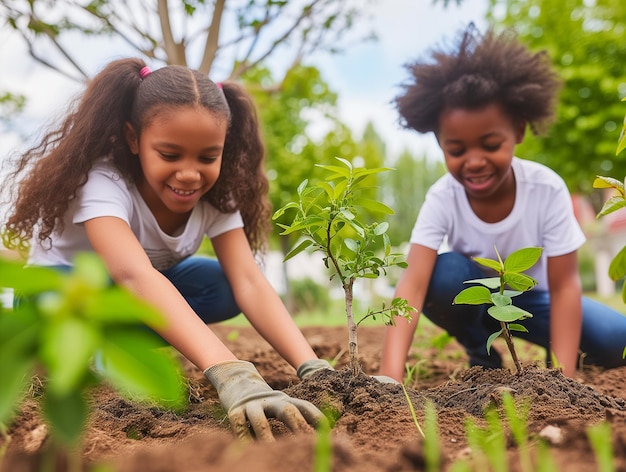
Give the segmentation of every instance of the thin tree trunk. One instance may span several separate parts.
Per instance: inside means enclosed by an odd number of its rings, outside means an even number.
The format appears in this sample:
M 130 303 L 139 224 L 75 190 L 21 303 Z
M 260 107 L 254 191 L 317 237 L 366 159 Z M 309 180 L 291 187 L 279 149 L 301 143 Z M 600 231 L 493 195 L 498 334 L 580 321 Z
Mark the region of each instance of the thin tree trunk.
M 344 287 L 346 310 L 349 334 L 349 348 L 350 366 L 354 377 L 358 376 L 361 371 L 361 367 L 359 363 L 358 356 L 357 323 L 355 323 L 352 309 L 353 299 L 353 289 L 354 279 L 350 279 L 344 283 Z

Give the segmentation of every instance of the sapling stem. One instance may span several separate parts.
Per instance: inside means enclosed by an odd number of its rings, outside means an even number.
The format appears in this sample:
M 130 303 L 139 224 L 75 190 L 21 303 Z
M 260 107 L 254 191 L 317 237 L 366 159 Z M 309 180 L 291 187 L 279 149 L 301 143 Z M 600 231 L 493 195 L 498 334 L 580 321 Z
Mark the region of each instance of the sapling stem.
M 504 337 L 506 343 L 509 350 L 516 369 L 516 374 L 520 374 L 522 370 L 521 364 L 517 356 L 513 341 L 512 336 L 508 327 L 507 323 L 500 321 L 502 332 L 502 337 Z

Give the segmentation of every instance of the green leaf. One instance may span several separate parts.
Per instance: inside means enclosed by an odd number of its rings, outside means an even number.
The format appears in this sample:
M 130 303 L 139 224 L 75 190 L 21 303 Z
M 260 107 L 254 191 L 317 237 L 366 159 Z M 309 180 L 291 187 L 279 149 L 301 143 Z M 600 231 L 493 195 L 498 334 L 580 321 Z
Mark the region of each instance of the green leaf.
M 42 360 L 48 369 L 49 387 L 53 394 L 60 396 L 65 396 L 74 390 L 78 390 L 82 387 L 80 383 L 90 368 L 90 362 L 100 341 L 100 335 L 91 324 L 83 320 L 72 318 L 63 318 L 49 325 L 42 336 L 41 355 Z
M 382 203 L 374 200 L 368 199 L 363 198 L 363 199 L 354 199 L 354 205 L 361 207 L 372 212 L 374 212 L 392 215 L 395 214 L 394 210 Z
M 604 216 L 625 207 L 626 205 L 626 201 L 623 196 L 614 196 L 608 199 L 604 204 L 600 212 L 598 213 L 597 218 Z
M 460 292 L 453 300 L 453 304 L 464 304 L 477 305 L 485 303 L 492 303 L 491 295 L 492 294 L 489 289 L 483 286 L 473 286 L 465 289 Z
M 504 268 L 505 272 L 522 272 L 527 270 L 533 266 L 540 258 L 542 253 L 542 247 L 528 247 L 513 252 L 504 260 Z
M 505 295 L 497 293 L 493 293 L 492 296 L 492 301 L 495 306 L 505 306 L 513 304 L 511 298 Z
M 76 255 L 73 260 L 74 264 L 71 277 L 73 278 L 77 278 L 89 287 L 97 289 L 102 289 L 111 285 L 110 277 L 104 265 L 97 254 L 92 252 L 84 252 Z
M 305 179 L 298 185 L 297 190 L 297 194 L 301 196 L 308 183 L 308 179 Z
M 492 278 L 471 279 L 473 280 L 464 281 L 464 284 L 475 283 L 480 284 L 487 287 L 491 289 L 496 289 L 500 288 L 500 286 L 501 282 L 499 277 L 490 277 Z
M 610 263 L 608 273 L 609 277 L 614 281 L 616 281 L 626 276 L 626 246 L 624 246 L 617 254 Z
M 82 435 L 86 425 L 88 414 L 88 407 L 81 390 L 70 391 L 67 395 L 57 396 L 53 394 L 50 390 L 47 390 L 43 400 L 43 411 L 51 427 L 52 433 L 56 435 L 61 442 L 68 446 L 72 446 L 76 444 Z
M 502 271 L 502 267 L 500 263 L 498 261 L 490 259 L 478 257 L 472 257 L 473 260 L 479 264 L 492 269 L 499 273 L 503 272 Z
M 118 323 L 128 323 L 133 324 L 142 323 L 157 327 L 164 325 L 165 321 L 164 317 L 158 310 L 148 303 L 140 299 L 122 287 L 114 286 L 107 290 L 98 292 L 93 294 L 85 301 L 84 306 L 85 315 L 91 320 L 105 324 Z
M 622 287 L 622 293 L 621 291 L 622 299 L 623 303 L 626 303 L 626 282 Z
M 23 263 L 19 262 L 0 259 L 0 287 L 11 287 L 22 296 L 26 296 L 38 294 L 47 291 L 60 290 L 62 286 L 65 275 L 53 269 L 42 267 L 23 267 Z
M 515 290 L 527 291 L 533 288 L 538 283 L 535 279 L 525 274 L 517 273 L 505 273 L 502 278 L 504 283 L 510 287 Z
M 593 188 L 613 188 L 619 191 L 624 196 L 624 183 L 618 180 L 611 177 L 597 176 L 593 183 Z
M 144 329 L 139 328 L 134 330 L 126 329 L 109 330 L 106 334 L 106 341 L 102 350 L 102 359 L 104 368 L 101 374 L 122 393 L 135 400 L 153 401 L 168 407 L 181 407 L 185 402 L 181 368 L 172 355 L 165 349 L 155 349 L 163 344 L 156 335 Z
M 354 240 L 350 238 L 346 238 L 344 241 L 345 246 L 352 252 L 356 254 L 357 252 L 358 254 L 359 247 L 358 243 Z
M 275 220 L 279 218 L 289 209 L 295 208 L 298 209 L 299 207 L 298 203 L 294 202 L 290 202 L 275 212 L 272 217 L 272 220 Z
M 292 258 L 298 254 L 302 252 L 312 245 L 313 243 L 310 239 L 305 239 L 287 253 L 282 261 L 286 261 Z
M 506 323 L 523 319 L 532 317 L 532 314 L 518 307 L 511 305 L 506 306 L 493 306 L 488 308 L 488 313 L 495 319 Z
M 493 343 L 502 333 L 502 329 L 501 329 L 496 332 L 490 335 L 486 343 L 487 353 L 490 354 L 490 350 Z
M 350 170 L 350 169 L 345 168 L 337 166 L 316 164 L 316 166 L 322 168 L 327 171 L 330 172 L 337 174 L 337 176 L 347 179 L 349 179 L 351 175 Z
M 374 234 L 378 236 L 382 235 L 382 234 L 386 233 L 389 228 L 389 223 L 385 222 L 381 222 L 383 223 L 380 223 L 374 227 Z
M 511 323 L 507 325 L 507 326 L 510 331 L 525 332 L 529 332 L 527 328 L 524 326 L 520 324 L 515 323 Z

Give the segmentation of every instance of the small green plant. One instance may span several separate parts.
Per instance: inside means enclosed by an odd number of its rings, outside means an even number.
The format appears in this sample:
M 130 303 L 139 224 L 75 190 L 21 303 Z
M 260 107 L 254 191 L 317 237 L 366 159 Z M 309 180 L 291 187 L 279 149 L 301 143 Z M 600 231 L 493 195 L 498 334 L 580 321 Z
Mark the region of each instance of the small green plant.
M 297 188 L 298 201 L 290 202 L 275 212 L 273 219 L 277 219 L 290 210 L 295 210 L 296 214 L 290 225 L 280 224 L 282 235 L 296 234 L 302 237 L 285 257 L 285 261 L 308 249 L 322 252 L 324 265 L 331 271 L 331 279 L 338 277 L 344 290 L 345 306 L 349 332 L 349 353 L 351 370 L 356 377 L 361 371 L 358 359 L 357 327 L 365 318 L 381 316 L 386 324 L 393 324 L 396 315 L 410 319 L 410 313 L 415 310 L 405 299 L 395 298 L 388 307 L 383 303 L 380 310 L 368 309 L 366 315 L 357 322 L 353 314 L 353 290 L 355 281 L 359 278 L 377 278 L 392 266 L 407 267 L 400 254 L 392 253 L 390 241 L 386 232 L 389 226 L 386 222 L 366 224 L 359 219 L 359 211 L 365 209 L 382 214 L 394 214 L 393 210 L 382 203 L 362 196 L 363 182 L 367 177 L 391 169 L 383 168 L 354 168 L 350 162 L 341 158 L 336 159 L 343 165 L 316 165 L 328 173 L 325 180 L 310 186 L 307 178 Z M 382 245 L 381 255 L 375 250 L 378 245 Z
M 612 443 L 611 425 L 608 422 L 604 421 L 603 422 L 590 426 L 587 430 L 587 434 L 596 458 L 599 472 L 615 472 L 614 457 Z
M 512 337 L 511 331 L 528 332 L 524 326 L 515 322 L 531 317 L 531 313 L 513 305 L 512 299 L 520 294 L 533 288 L 537 283 L 535 279 L 522 273 L 532 267 L 541 258 L 542 248 L 531 247 L 521 249 L 513 252 L 503 261 L 496 247 L 497 260 L 482 258 L 472 258 L 478 263 L 496 272 L 498 277 L 490 277 L 465 281 L 465 283 L 480 284 L 463 289 L 454 299 L 453 304 L 468 304 L 472 305 L 489 304 L 493 305 L 487 309 L 490 316 L 500 322 L 500 329 L 488 337 L 486 345 L 488 354 L 495 339 L 501 336 L 505 339 L 508 348 L 510 352 L 518 374 L 522 369 L 516 353 Z
M 4 360 L 0 365 L 0 424 L 9 424 L 21 405 L 27 385 L 35 370 L 44 377 L 41 409 L 50 427 L 53 443 L 59 452 L 67 454 L 76 469 L 81 471 L 78 454 L 72 455 L 81 439 L 89 415 L 88 391 L 99 383 L 102 376 L 123 394 L 134 400 L 149 401 L 170 408 L 182 407 L 185 400 L 181 369 L 177 361 L 166 351 L 157 348 L 164 344 L 155 334 L 140 325 L 148 323 L 155 327 L 162 323 L 161 315 L 120 287 L 112 286 L 107 273 L 97 257 L 92 254 L 81 254 L 75 261 L 74 270 L 68 274 L 41 267 L 24 268 L 21 262 L 0 259 L 0 286 L 13 288 L 20 301 L 14 309 L 0 312 L 0 359 Z M 94 372 L 93 363 L 97 354 L 105 366 L 99 375 Z
M 520 464 L 522 472 L 533 472 L 533 468 L 528 441 L 528 416 L 530 408 L 530 401 L 524 401 L 518 410 L 512 395 L 506 391 L 502 395 L 502 403 L 505 415 L 511 432 L 519 450 L 520 458 Z
M 467 441 L 472 453 L 472 457 L 475 465 L 475 470 L 483 470 L 504 471 L 508 470 L 508 463 L 506 451 L 506 439 L 504 427 L 496 408 L 491 407 L 485 411 L 486 427 L 481 427 L 471 418 L 466 418 L 465 425 Z

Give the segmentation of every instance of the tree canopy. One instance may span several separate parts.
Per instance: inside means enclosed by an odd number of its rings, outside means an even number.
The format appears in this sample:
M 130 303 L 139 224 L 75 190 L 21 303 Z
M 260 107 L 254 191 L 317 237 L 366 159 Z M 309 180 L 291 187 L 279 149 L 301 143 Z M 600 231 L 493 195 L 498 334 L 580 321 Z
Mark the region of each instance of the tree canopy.
M 519 156 L 541 162 L 556 170 L 566 181 L 571 191 L 590 192 L 595 175 L 614 175 L 620 178 L 626 175 L 626 156 L 615 156 L 615 150 L 621 127 L 625 105 L 619 100 L 626 96 L 626 45 L 623 38 L 626 33 L 626 3 L 621 0 L 490 0 L 489 18 L 499 27 L 513 27 L 522 41 L 534 50 L 546 50 L 564 81 L 556 121 L 546 136 L 535 138 L 528 136 L 518 150 Z

